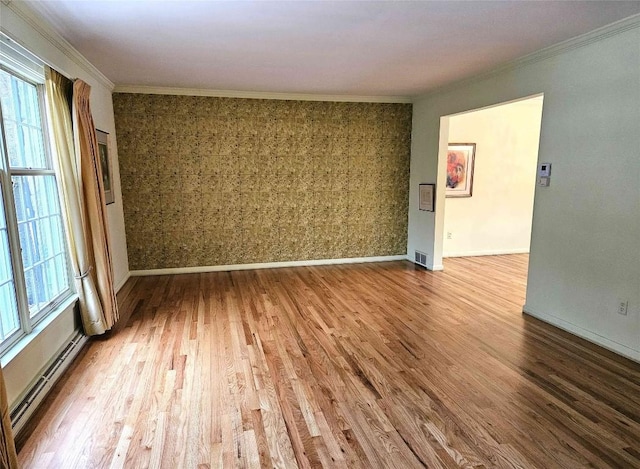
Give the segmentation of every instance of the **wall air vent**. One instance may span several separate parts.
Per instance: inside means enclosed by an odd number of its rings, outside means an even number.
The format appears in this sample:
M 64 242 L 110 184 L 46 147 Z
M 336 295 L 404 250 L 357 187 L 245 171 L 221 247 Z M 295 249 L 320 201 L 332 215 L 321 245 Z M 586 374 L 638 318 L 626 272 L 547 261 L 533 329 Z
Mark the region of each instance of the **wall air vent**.
M 424 253 L 416 250 L 415 253 L 415 263 L 422 266 L 426 268 L 427 266 L 427 255 Z

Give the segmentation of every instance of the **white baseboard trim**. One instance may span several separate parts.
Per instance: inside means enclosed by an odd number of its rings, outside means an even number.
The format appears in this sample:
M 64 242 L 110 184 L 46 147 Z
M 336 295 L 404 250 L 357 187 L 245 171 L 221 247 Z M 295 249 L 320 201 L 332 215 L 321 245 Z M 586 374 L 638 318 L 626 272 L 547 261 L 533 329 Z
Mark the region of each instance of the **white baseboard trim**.
M 127 281 L 131 276 L 131 272 L 127 272 L 127 273 L 121 281 L 115 286 L 115 290 L 116 294 L 120 291 Z
M 442 271 L 444 270 L 444 266 L 441 264 L 439 265 L 434 265 L 428 270 L 435 271 Z
M 529 248 L 520 248 L 518 249 L 492 250 L 488 251 L 460 251 L 448 253 L 443 253 L 443 258 L 452 257 L 464 257 L 487 256 L 499 255 L 518 254 L 529 254 Z
M 619 343 L 593 332 L 554 316 L 536 311 L 531 309 L 525 304 L 523 308 L 523 313 L 527 314 L 575 335 L 634 361 L 640 362 L 640 351 Z
M 16 405 L 11 411 L 11 416 L 13 431 L 16 435 L 19 433 L 57 381 L 69 367 L 86 344 L 89 338 L 83 334 L 81 330 L 76 330 L 69 338 L 53 357 L 40 371 L 18 400 Z
M 301 267 L 325 265 L 351 264 L 356 263 L 385 262 L 390 261 L 407 260 L 406 255 L 367 257 L 353 258 L 329 259 L 279 262 L 244 264 L 209 266 L 185 267 L 181 268 L 169 268 L 145 270 L 134 270 L 130 272 L 130 276 L 141 276 L 164 275 L 213 272 L 277 268 L 294 267 Z

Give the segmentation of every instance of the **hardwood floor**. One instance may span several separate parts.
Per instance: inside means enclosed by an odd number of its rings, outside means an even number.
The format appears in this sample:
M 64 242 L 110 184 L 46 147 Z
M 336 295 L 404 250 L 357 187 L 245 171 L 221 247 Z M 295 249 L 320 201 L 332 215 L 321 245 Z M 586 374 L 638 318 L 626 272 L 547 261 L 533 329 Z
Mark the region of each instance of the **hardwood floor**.
M 177 468 L 262 467 L 436 468 L 447 467 L 623 468 L 640 467 L 640 366 L 522 314 L 527 255 L 445 260 L 445 272 L 432 273 L 403 262 L 146 277 L 131 280 L 119 296 L 123 309 L 132 313 L 127 326 L 106 340 L 92 340 L 64 378 L 57 384 L 20 443 L 19 459 L 24 468 L 156 467 Z

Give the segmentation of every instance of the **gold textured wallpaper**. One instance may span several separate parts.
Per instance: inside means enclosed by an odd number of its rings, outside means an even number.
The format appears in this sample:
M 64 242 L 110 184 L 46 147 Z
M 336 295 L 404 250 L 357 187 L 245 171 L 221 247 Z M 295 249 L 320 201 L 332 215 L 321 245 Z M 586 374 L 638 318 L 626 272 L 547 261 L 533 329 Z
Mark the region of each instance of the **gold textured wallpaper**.
M 373 256 L 401 255 L 406 253 L 411 120 L 411 104 L 346 103 L 202 97 L 117 93 L 113 95 L 129 260 L 131 270 Z

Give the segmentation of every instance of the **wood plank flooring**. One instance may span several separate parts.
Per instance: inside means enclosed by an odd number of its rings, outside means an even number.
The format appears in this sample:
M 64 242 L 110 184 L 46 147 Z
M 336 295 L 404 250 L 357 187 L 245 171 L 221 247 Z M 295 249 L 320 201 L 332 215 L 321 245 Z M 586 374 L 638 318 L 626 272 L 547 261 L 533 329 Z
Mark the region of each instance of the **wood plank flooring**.
M 432 273 L 402 262 L 179 275 L 132 279 L 119 296 L 125 315 L 132 313 L 126 326 L 107 339 L 92 340 L 53 391 L 19 443 L 19 457 L 23 468 L 218 468 L 222 467 L 433 468 L 469 467 L 578 468 L 640 468 L 640 366 L 522 314 L 527 255 L 445 260 L 445 272 Z

